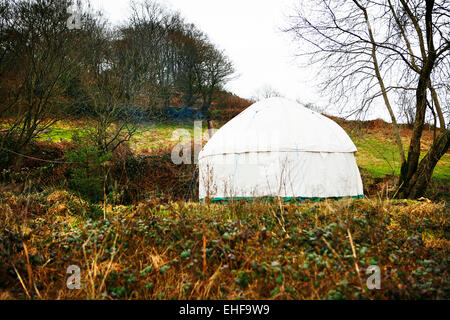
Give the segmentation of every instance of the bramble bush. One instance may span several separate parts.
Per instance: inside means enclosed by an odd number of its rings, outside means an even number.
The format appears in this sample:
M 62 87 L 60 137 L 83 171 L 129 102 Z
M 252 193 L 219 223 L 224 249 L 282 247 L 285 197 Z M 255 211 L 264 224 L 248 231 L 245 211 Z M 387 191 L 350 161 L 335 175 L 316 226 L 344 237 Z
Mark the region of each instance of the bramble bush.
M 172 202 L 161 204 L 152 199 L 131 206 L 109 205 L 105 208 L 94 206 L 65 191 L 55 191 L 50 194 L 15 195 L 11 193 L 0 194 L 0 219 L 5 222 L 0 227 L 0 256 L 5 256 L 5 264 L 0 264 L 0 296 L 9 295 L 15 298 L 26 298 L 27 291 L 31 298 L 52 299 L 330 299 L 449 299 L 449 209 L 447 204 L 407 200 L 355 199 L 329 200 L 316 203 L 284 203 L 257 201 L 249 203 L 242 201 L 227 205 L 219 204 Z M 81 268 L 82 290 L 67 290 L 66 285 L 66 268 L 73 263 Z M 372 265 L 380 266 L 381 290 L 370 290 L 366 284 L 368 276 L 366 270 Z M 23 286 L 18 280 L 12 265 L 24 279 Z M 28 217 L 13 212 L 23 212 L 27 207 Z

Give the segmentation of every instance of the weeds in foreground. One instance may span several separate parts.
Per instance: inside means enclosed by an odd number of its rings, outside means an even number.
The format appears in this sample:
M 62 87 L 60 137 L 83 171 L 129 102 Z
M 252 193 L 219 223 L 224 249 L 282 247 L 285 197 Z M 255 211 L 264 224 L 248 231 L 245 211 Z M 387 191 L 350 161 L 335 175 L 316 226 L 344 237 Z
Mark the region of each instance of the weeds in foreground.
M 364 199 L 356 200 L 325 201 L 317 203 L 287 204 L 260 202 L 238 202 L 230 206 L 217 204 L 173 202 L 162 204 L 157 199 L 130 206 L 94 206 L 65 191 L 54 191 L 27 195 L 1 194 L 0 206 L 1 224 L 0 231 L 0 298 L 37 299 L 386 299 L 390 298 L 413 299 L 449 299 L 449 207 L 444 203 Z M 365 284 L 367 277 L 365 270 L 371 265 L 378 265 L 381 270 L 381 290 L 368 290 Z M 66 272 L 69 265 L 78 265 L 81 271 L 81 290 L 69 290 L 66 285 L 69 276 Z

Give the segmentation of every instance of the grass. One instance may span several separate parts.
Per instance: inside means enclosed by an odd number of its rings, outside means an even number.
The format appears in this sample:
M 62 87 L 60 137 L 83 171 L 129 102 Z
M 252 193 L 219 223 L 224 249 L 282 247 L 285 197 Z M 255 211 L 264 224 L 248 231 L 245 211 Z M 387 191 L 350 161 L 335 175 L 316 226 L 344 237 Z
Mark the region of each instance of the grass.
M 75 133 L 76 132 L 80 132 L 80 128 L 74 127 L 67 125 L 57 125 L 59 126 L 52 127 L 47 130 L 47 132 L 43 133 L 39 136 L 38 140 L 45 141 L 54 142 L 67 141 L 71 141 L 72 137 Z
M 150 153 L 161 148 L 166 148 L 168 144 L 175 144 L 178 143 L 171 140 L 173 132 L 178 129 L 184 129 L 189 131 L 193 138 L 194 127 L 193 124 L 187 124 L 171 122 L 154 124 L 149 122 L 145 123 L 139 124 L 135 133 L 130 142 L 130 146 L 135 153 Z M 73 134 L 80 131 L 80 122 L 59 121 L 59 122 L 38 137 L 38 141 L 58 142 L 63 141 L 71 141 Z M 81 127 L 82 127 L 86 124 L 82 124 Z
M 400 171 L 400 158 L 398 152 L 397 146 L 393 143 L 392 138 L 386 137 L 385 134 L 377 132 L 372 132 L 352 137 L 354 142 L 358 149 L 356 156 L 357 161 L 359 166 L 370 172 L 374 177 L 378 178 L 392 174 L 399 175 Z M 435 168 L 433 178 L 450 183 L 450 170 L 448 169 L 450 164 L 450 156 L 448 153 L 442 157 Z M 408 151 L 408 141 L 405 136 L 402 138 L 406 155 Z M 420 159 L 421 159 L 425 156 L 426 152 L 422 152 Z
M 134 152 L 139 153 L 150 153 L 155 150 L 163 148 L 168 148 L 166 147 L 171 144 L 175 144 L 178 142 L 172 141 L 172 135 L 175 130 L 180 129 L 188 130 L 192 138 L 194 130 L 193 125 L 182 124 L 172 123 L 164 123 L 162 124 L 145 124 L 139 125 L 135 135 L 131 138 L 130 144 Z
M 90 204 L 66 191 L 56 191 L 17 196 L 7 192 L 0 196 L 0 218 L 4 222 L 0 230 L 0 253 L 6 258 L 0 266 L 0 298 L 61 299 L 399 299 L 449 299 L 448 255 L 450 244 L 450 212 L 444 203 L 382 200 L 375 199 L 327 201 L 316 203 L 292 204 L 258 202 L 249 203 L 241 202 L 228 205 L 178 202 L 160 203 L 155 199 L 132 206 L 98 206 Z M 378 265 L 381 270 L 381 290 L 369 290 L 366 285 L 366 269 L 371 265 Z M 66 285 L 68 276 L 66 272 L 69 265 L 78 265 L 81 271 L 81 290 L 69 290 Z

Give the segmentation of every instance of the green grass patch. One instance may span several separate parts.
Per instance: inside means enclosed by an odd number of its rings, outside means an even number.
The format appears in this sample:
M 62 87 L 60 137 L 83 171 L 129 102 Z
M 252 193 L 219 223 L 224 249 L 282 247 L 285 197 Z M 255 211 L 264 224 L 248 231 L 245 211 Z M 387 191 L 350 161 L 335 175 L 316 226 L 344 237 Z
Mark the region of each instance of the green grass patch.
M 352 137 L 352 139 L 358 149 L 356 156 L 357 161 L 359 166 L 372 174 L 376 178 L 381 178 L 387 175 L 393 174 L 398 175 L 400 174 L 400 157 L 398 153 L 397 147 L 394 142 L 379 134 L 363 134 L 358 136 Z M 433 178 L 442 181 L 446 183 L 450 182 L 450 172 L 449 168 L 450 160 L 450 154 L 445 154 L 436 165 L 433 175 Z M 407 156 L 408 148 L 408 141 L 405 139 L 404 143 L 405 153 Z M 421 159 L 427 154 L 422 151 L 420 158 Z

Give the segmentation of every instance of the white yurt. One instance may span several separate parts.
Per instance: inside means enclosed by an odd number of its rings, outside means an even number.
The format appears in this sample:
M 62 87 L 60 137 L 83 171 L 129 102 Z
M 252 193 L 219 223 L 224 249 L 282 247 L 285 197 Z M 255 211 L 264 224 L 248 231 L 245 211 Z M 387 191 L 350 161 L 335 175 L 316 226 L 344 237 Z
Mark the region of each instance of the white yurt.
M 285 200 L 293 200 L 350 197 L 363 197 L 363 186 L 355 157 L 356 147 L 344 130 L 334 121 L 291 100 L 276 97 L 263 100 L 252 105 L 227 123 L 214 134 L 201 151 L 199 155 L 199 200 L 207 198 L 216 201 L 245 199 L 263 197 L 281 197 Z

